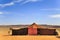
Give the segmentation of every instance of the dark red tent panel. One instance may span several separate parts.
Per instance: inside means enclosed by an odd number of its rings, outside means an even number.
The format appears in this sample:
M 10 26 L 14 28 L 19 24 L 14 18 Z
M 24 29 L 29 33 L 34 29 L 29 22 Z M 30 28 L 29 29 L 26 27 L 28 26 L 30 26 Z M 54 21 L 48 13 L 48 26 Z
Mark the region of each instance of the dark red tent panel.
M 37 35 L 37 28 L 28 27 L 28 35 Z
M 37 35 L 37 29 L 38 25 L 34 23 L 28 27 L 28 35 Z

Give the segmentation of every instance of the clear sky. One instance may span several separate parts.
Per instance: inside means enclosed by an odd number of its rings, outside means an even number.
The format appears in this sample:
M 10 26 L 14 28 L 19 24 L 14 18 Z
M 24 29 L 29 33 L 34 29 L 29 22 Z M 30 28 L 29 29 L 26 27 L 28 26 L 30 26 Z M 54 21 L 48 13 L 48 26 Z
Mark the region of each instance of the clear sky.
M 9 24 L 7 25 L 12 24 L 32 24 L 34 22 L 38 24 L 49 24 L 60 25 L 60 0 L 0 0 L 0 25 L 5 25 Z

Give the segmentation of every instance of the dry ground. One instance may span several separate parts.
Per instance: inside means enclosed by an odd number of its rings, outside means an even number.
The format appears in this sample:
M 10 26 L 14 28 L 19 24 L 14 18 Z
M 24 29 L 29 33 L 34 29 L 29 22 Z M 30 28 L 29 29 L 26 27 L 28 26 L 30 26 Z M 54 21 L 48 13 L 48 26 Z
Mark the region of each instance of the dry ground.
M 56 36 L 0 36 L 0 40 L 60 40 L 60 38 L 56 38 Z

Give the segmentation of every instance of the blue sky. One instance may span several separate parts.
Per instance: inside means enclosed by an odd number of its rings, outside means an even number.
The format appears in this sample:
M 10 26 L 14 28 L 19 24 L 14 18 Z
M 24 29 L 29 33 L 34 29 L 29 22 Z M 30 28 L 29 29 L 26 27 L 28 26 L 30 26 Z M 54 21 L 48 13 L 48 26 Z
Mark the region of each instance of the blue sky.
M 11 25 L 18 24 L 32 24 L 34 22 L 38 24 L 47 24 L 56 25 L 60 25 L 60 0 L 0 0 L 0 25 L 9 25 L 13 24 Z

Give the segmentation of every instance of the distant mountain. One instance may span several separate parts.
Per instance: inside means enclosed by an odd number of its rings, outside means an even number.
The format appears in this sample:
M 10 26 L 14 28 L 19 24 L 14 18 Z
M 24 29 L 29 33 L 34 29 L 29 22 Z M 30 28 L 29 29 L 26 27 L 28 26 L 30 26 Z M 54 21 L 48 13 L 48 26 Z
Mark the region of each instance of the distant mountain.
M 0 27 L 29 27 L 29 25 L 0 25 Z M 60 28 L 60 26 L 56 25 L 40 25 L 38 26 L 43 26 L 49 28 Z

